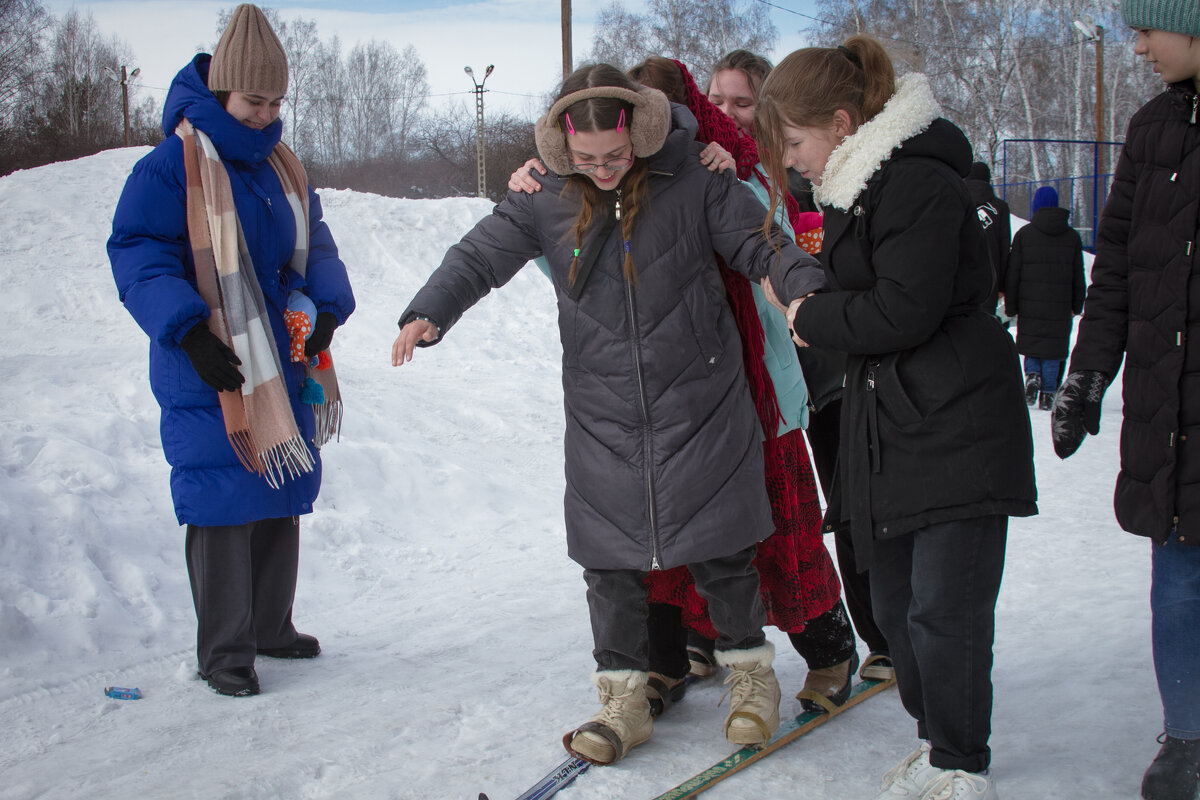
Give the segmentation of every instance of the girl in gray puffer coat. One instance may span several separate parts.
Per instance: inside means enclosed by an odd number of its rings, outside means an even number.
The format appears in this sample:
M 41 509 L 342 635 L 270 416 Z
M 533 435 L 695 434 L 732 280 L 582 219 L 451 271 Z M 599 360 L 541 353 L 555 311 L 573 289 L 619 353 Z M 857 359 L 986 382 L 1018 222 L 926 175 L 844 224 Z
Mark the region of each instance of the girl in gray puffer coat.
M 574 72 L 535 130 L 539 154 L 553 173 L 539 178 L 547 192 L 512 193 L 452 249 L 400 318 L 401 332 L 393 347 L 393 365 L 410 360 L 415 347 L 437 343 L 467 309 L 537 256 L 545 256 L 558 299 L 566 422 L 566 520 L 569 555 L 584 567 L 598 669 L 594 676 L 603 707 L 590 721 L 563 737 L 567 750 L 594 763 L 609 764 L 651 735 L 652 723 L 644 689 L 647 673 L 645 573 L 687 564 L 719 630 L 716 658 L 731 669 L 731 700 L 725 735 L 737 744 L 762 744 L 778 727 L 779 689 L 771 665 L 774 650 L 761 631 L 765 618 L 752 561 L 756 543 L 774 531 L 763 476 L 761 430 L 742 365 L 740 339 L 712 251 L 750 279 L 770 278 L 777 292 L 793 299 L 824 288 L 824 276 L 813 258 L 790 243 L 768 241 L 761 233 L 761 204 L 732 174 L 711 173 L 697 159 L 696 122 L 684 108 L 673 110 L 661 91 L 637 87 L 616 68 L 601 64 Z

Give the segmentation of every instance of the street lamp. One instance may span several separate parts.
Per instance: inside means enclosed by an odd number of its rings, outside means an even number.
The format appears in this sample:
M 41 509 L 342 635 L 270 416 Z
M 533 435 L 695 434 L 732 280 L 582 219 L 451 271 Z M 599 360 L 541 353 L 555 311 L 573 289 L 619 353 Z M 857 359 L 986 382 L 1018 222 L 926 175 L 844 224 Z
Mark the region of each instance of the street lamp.
M 119 77 L 111 67 L 105 67 L 104 70 L 110 79 L 120 83 L 122 91 L 122 102 L 124 125 L 124 146 L 128 147 L 130 143 L 128 94 L 128 82 L 140 75 L 140 68 L 136 68 L 128 75 L 126 65 L 121 65 Z
M 485 174 L 484 109 L 484 103 L 483 98 L 484 84 L 494 69 L 494 65 L 488 65 L 482 81 L 477 81 L 470 66 L 464 67 L 464 72 L 470 77 L 475 86 L 477 121 L 477 132 L 476 136 L 477 152 L 478 196 L 482 198 L 486 196 Z
M 1103 128 L 1103 56 L 1104 30 L 1103 26 L 1093 23 L 1089 16 L 1085 16 L 1080 20 L 1076 20 L 1072 23 L 1083 35 L 1086 40 L 1092 42 L 1096 45 L 1096 58 L 1095 89 L 1096 95 L 1095 106 L 1096 116 L 1095 137 L 1097 142 L 1104 142 Z M 1097 147 L 1098 151 L 1100 147 L 1098 143 Z

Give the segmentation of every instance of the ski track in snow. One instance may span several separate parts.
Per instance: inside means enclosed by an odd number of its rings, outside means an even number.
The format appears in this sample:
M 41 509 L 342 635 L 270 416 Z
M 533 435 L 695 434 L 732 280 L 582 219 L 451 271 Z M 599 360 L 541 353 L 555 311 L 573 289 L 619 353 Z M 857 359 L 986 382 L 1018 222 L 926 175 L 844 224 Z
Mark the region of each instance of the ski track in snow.
M 335 338 L 334 353 L 347 406 L 341 441 L 326 446 L 324 484 L 316 513 L 304 518 L 295 619 L 322 642 L 324 653 L 312 661 L 258 660 L 264 694 L 246 699 L 219 698 L 195 678 L 190 594 L 146 372 L 146 339 L 117 300 L 104 248 L 120 186 L 144 148 L 128 148 L 0 177 L 0 266 L 9 313 L 0 334 L 0 366 L 7 375 L 0 415 L 0 602 L 0 798 L 436 798 L 515 797 L 564 757 L 560 735 L 596 711 L 591 643 L 581 571 L 564 553 L 560 352 L 552 294 L 542 274 L 528 268 L 469 312 L 441 343 L 394 370 L 389 357 L 399 312 L 452 243 L 492 206 L 480 199 L 400 200 L 347 191 L 321 191 L 325 214 L 353 280 L 359 309 Z M 1005 800 L 1134 798 L 1162 725 L 1149 644 L 1149 543 L 1118 531 L 1111 508 L 1120 421 L 1120 391 L 1111 391 L 1099 435 L 1064 463 L 1051 450 L 1047 413 L 1033 410 L 1041 516 L 1013 521 L 997 619 L 993 768 Z M 914 746 L 915 727 L 889 690 L 706 793 L 711 798 L 849 799 L 874 797 L 880 776 Z M 732 752 L 722 736 L 721 682 L 701 682 L 657 724 L 654 737 L 617 766 L 591 770 L 559 795 L 567 800 L 653 797 Z M 805 668 L 782 634 L 772 629 L 785 714 L 796 714 Z M 119 702 L 102 696 L 107 685 L 140 687 L 145 699 Z

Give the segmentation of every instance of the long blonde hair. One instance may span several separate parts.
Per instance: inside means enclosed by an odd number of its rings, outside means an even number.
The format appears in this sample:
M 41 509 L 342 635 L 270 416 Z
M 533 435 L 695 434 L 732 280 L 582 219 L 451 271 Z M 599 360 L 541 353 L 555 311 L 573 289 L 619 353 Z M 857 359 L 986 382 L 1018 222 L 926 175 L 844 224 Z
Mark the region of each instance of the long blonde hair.
M 854 35 L 837 48 L 805 48 L 789 54 L 767 77 L 760 89 L 755 115 L 756 135 L 760 145 L 760 156 L 768 174 L 770 204 L 763 228 L 765 233 L 770 231 L 787 186 L 786 137 L 782 127 L 831 127 L 836 112 L 843 109 L 850 117 L 852 132 L 878 114 L 896 91 L 896 76 L 891 58 L 878 40 L 866 35 Z
M 559 116 L 560 129 L 587 132 L 617 130 L 622 112 L 630 122 L 635 109 L 629 103 L 615 98 L 595 97 L 583 100 L 568 107 Z M 569 176 L 564 192 L 578 193 L 582 205 L 573 229 L 575 240 L 575 253 L 567 280 L 573 285 L 577 275 L 579 258 L 585 234 L 600 210 L 607 206 L 604 194 L 587 175 L 575 173 Z M 630 242 L 635 218 L 648 199 L 647 166 L 643 158 L 635 158 L 621 184 L 621 229 L 623 242 Z M 608 64 L 595 64 L 580 68 L 566 78 L 555 100 L 584 89 L 602 86 L 613 86 L 636 91 L 638 87 L 620 70 Z M 630 249 L 625 247 L 623 272 L 627 282 L 636 283 L 636 270 Z M 569 126 L 564 118 L 570 116 Z

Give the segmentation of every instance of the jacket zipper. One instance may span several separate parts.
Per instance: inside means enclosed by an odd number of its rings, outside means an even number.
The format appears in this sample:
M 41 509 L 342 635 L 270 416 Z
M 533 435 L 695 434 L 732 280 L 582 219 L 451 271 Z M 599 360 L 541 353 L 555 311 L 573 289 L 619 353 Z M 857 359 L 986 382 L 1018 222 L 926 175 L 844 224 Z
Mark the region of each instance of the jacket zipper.
M 1192 105 L 1192 110 L 1190 120 L 1190 124 L 1196 124 L 1197 122 L 1198 109 L 1200 109 L 1200 94 L 1198 94 L 1193 96 Z
M 880 461 L 877 410 L 878 396 L 876 389 L 875 371 L 880 365 L 880 360 L 872 357 L 868 362 L 866 386 L 867 394 L 867 416 L 869 440 L 871 471 L 876 473 L 880 471 Z
M 643 416 L 643 448 L 646 462 L 646 485 L 649 521 L 651 553 L 651 571 L 661 570 L 657 525 L 655 490 L 652 466 L 652 441 L 649 408 L 647 402 L 639 341 L 640 337 L 636 315 L 636 305 L 631 281 L 625 280 L 625 286 L 631 333 L 631 349 L 636 375 L 640 403 Z M 617 221 L 621 220 L 621 191 L 617 188 L 614 214 Z M 623 270 L 624 248 L 624 239 L 617 255 L 621 261 Z

